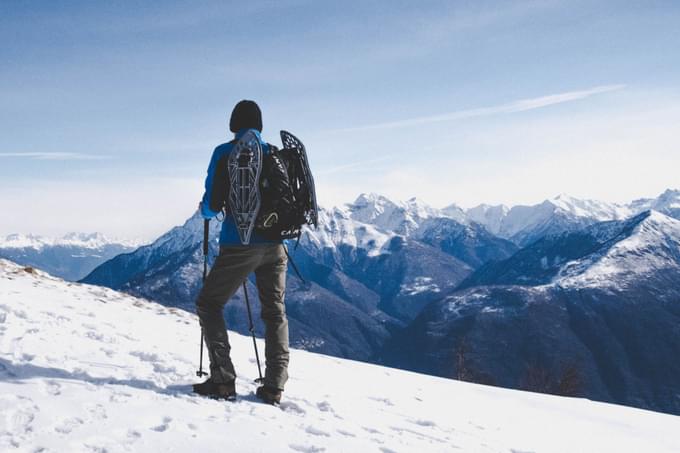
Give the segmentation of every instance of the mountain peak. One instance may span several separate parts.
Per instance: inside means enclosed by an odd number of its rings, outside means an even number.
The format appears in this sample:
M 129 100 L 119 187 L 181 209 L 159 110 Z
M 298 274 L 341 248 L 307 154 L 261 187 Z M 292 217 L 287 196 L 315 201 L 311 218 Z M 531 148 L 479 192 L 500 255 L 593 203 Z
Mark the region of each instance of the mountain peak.
M 566 263 L 554 280 L 562 286 L 578 286 L 625 287 L 630 281 L 638 281 L 646 276 L 666 270 L 680 267 L 680 221 L 654 210 L 648 210 L 624 221 L 605 222 L 593 225 L 587 231 L 602 241 L 602 245 L 597 251 L 580 259 Z
M 363 193 L 352 203 L 347 205 L 350 217 L 354 220 L 367 224 L 372 224 L 384 231 L 390 231 L 399 234 L 408 234 L 416 229 L 422 220 L 443 214 L 439 211 L 414 197 L 405 202 L 401 201 L 393 201 L 384 196 L 373 193 Z
M 361 193 L 355 200 L 352 204 L 357 205 L 369 204 L 382 203 L 394 203 L 386 197 L 382 195 L 372 192 L 368 193 Z

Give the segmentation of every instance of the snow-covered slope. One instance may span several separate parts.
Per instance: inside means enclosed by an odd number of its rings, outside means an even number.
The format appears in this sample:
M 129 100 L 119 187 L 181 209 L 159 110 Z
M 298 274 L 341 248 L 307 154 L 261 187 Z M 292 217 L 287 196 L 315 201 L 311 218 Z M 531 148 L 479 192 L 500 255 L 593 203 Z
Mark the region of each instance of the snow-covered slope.
M 463 283 L 462 287 L 485 285 L 517 285 L 534 286 L 551 283 L 563 286 L 588 287 L 625 287 L 627 283 L 655 278 L 668 269 L 680 269 L 680 221 L 656 211 L 647 211 L 625 220 L 600 222 L 575 232 L 568 232 L 543 238 L 524 248 L 507 260 L 490 263 L 480 268 Z
M 613 287 L 621 288 L 633 282 L 655 277 L 669 269 L 676 268 L 680 265 L 680 221 L 655 211 L 648 211 L 623 223 L 621 230 L 613 229 L 616 236 L 611 237 L 610 223 L 600 224 L 587 230 L 594 235 L 600 234 L 605 243 L 612 242 L 611 247 L 603 247 L 596 252 L 577 260 L 567 262 L 560 270 L 554 281 L 562 286 L 595 287 Z M 616 226 L 618 222 L 611 222 L 612 226 Z
M 195 397 L 188 393 L 196 367 L 198 323 L 193 315 L 103 288 L 65 282 L 38 271 L 30 272 L 8 261 L 0 259 L 0 448 L 4 451 L 85 451 L 318 452 L 322 451 L 389 452 L 434 451 L 531 452 L 674 452 L 680 450 L 680 417 L 587 401 L 499 389 L 436 378 L 293 350 L 289 382 L 280 408 L 259 404 L 253 396 L 255 369 L 250 338 L 232 334 L 233 358 L 240 374 L 236 384 L 241 397 L 234 404 Z
M 387 251 L 383 248 L 397 234 L 390 230 L 380 229 L 374 225 L 353 219 L 351 211 L 345 208 L 335 208 L 327 210 L 322 208 L 319 213 L 319 228 L 315 230 L 307 230 L 301 239 L 302 244 L 313 254 L 324 251 L 337 255 L 339 246 L 343 245 L 356 249 L 364 250 L 368 256 L 376 256 Z
M 466 218 L 472 221 L 480 224 L 486 227 L 488 231 L 498 236 L 503 225 L 503 221 L 507 215 L 510 208 L 504 205 L 498 205 L 494 206 L 485 204 L 481 204 L 466 211 Z
M 140 246 L 143 241 L 106 238 L 102 233 L 68 233 L 62 237 L 56 238 L 26 234 L 12 234 L 0 239 L 0 258 L 5 258 L 26 265 L 34 266 L 69 280 L 78 280 L 82 278 L 99 265 L 119 254 L 131 251 Z

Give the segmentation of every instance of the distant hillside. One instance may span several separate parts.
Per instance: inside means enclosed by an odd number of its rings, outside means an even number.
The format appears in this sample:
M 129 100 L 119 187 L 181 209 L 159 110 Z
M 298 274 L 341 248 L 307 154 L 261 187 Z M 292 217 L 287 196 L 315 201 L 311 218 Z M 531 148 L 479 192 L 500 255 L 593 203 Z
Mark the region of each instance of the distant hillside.
M 5 258 L 24 265 L 33 266 L 65 279 L 75 281 L 83 278 L 99 265 L 120 254 L 135 250 L 140 245 L 139 241 L 129 241 L 114 239 L 110 239 L 99 233 L 86 234 L 82 233 L 70 233 L 60 238 L 53 238 L 31 235 L 13 234 L 0 239 L 0 258 Z

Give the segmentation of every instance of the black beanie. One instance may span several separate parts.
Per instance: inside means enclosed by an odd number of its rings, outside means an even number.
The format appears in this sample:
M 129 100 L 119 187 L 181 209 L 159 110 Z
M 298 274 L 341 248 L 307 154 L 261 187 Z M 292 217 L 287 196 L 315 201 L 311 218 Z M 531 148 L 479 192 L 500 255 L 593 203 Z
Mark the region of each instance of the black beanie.
M 261 132 L 262 130 L 262 118 L 259 106 L 253 100 L 242 100 L 236 104 L 232 112 L 230 120 L 230 128 L 231 132 L 235 133 L 243 129 L 256 129 Z

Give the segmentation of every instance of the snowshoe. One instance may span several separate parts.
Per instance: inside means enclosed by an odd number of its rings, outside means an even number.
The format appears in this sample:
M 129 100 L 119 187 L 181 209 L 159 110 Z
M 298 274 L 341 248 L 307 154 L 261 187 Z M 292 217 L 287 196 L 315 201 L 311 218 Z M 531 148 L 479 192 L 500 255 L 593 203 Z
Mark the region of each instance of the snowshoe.
M 279 405 L 281 400 L 282 395 L 282 391 L 278 389 L 264 385 L 257 388 L 256 392 L 256 396 L 265 403 L 275 405 Z
M 210 378 L 203 383 L 193 384 L 193 392 L 203 396 L 206 396 L 215 399 L 232 401 L 236 399 L 235 381 L 233 381 L 226 383 L 215 383 Z

